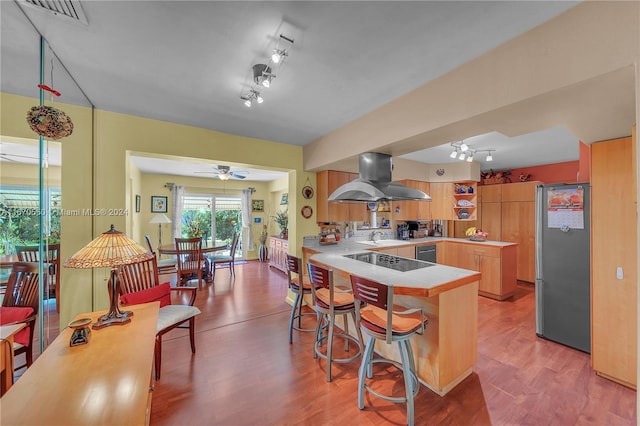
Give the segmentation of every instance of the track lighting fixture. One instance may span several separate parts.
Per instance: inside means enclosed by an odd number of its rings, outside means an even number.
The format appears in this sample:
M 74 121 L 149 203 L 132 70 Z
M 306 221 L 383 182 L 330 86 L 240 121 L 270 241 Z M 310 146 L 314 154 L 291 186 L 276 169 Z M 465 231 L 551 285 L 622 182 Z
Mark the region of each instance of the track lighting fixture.
M 496 150 L 493 149 L 481 150 L 474 149 L 470 146 L 466 144 L 462 141 L 458 141 L 450 144 L 453 148 L 453 150 L 450 155 L 450 158 L 455 159 L 456 157 L 460 160 L 465 160 L 468 162 L 472 162 L 474 157 L 477 153 L 484 152 L 488 153 L 485 160 L 487 162 L 493 161 L 492 152 Z
M 263 102 L 263 99 L 260 95 L 258 88 L 262 87 L 266 88 L 270 88 L 276 76 L 275 72 L 276 68 L 280 67 L 289 55 L 289 49 L 293 46 L 294 40 L 281 34 L 279 35 L 276 46 L 270 49 L 272 53 L 269 59 L 262 63 L 252 65 L 253 82 L 254 84 L 251 88 L 248 93 L 240 96 L 246 106 L 250 108 L 254 101 L 259 104 Z
M 261 96 L 260 92 L 257 91 L 253 89 L 251 89 L 247 95 L 241 96 L 241 98 L 244 102 L 245 106 L 250 107 L 252 106 L 253 102 L 254 101 L 260 104 L 263 102 L 263 98 Z

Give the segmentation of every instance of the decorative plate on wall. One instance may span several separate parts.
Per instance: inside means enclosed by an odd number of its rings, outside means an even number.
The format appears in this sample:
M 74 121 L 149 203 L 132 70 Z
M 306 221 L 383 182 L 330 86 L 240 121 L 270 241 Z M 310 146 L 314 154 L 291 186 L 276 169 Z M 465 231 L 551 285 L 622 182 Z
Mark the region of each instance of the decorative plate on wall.
M 314 193 L 314 191 L 312 187 L 308 185 L 302 188 L 302 194 L 305 199 L 309 199 L 313 197 Z
M 301 213 L 303 217 L 307 219 L 311 217 L 313 213 L 313 211 L 311 207 L 309 206 L 305 206 L 301 209 Z

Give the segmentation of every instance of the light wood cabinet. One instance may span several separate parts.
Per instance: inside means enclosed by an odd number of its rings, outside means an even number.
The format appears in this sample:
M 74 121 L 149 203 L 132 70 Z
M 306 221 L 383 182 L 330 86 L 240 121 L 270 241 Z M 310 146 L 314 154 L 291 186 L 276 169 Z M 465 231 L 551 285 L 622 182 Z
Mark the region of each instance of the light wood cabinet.
M 529 182 L 502 185 L 501 222 L 500 241 L 518 243 L 517 268 L 517 279 L 529 282 L 535 282 L 535 200 L 536 186 L 542 182 L 535 181 Z
M 316 217 L 318 222 L 332 222 L 365 221 L 367 218 L 366 203 L 343 203 L 329 202 L 328 198 L 338 187 L 351 181 L 358 177 L 358 173 L 352 173 L 332 170 L 317 173 L 317 192 Z
M 276 237 L 270 236 L 269 239 L 270 254 L 269 261 L 269 266 L 274 267 L 286 273 L 287 271 L 286 260 L 286 256 L 288 252 L 288 240 L 281 239 Z
M 637 269 L 638 255 L 636 242 L 637 234 L 637 194 L 635 186 L 637 171 L 634 166 L 635 156 L 635 145 L 631 137 L 591 144 L 591 151 L 591 247 L 592 344 L 591 351 L 593 368 L 598 374 L 636 389 L 637 381 L 637 298 L 638 284 Z M 617 267 L 622 269 L 622 278 L 617 278 Z
M 455 204 L 453 196 L 453 183 L 449 182 L 430 182 L 430 195 L 432 199 L 430 208 L 431 210 L 431 217 L 435 220 L 454 220 L 454 212 L 453 208 Z
M 480 205 L 480 215 L 479 228 L 488 233 L 490 240 L 498 241 L 502 241 L 502 206 L 500 202 L 483 202 Z
M 393 214 L 393 220 L 424 220 L 431 219 L 431 202 L 421 201 L 396 201 L 392 203 L 394 213 Z M 417 189 L 430 195 L 430 183 L 428 182 L 413 180 L 402 180 L 397 182 L 411 188 Z M 398 213 L 394 212 L 398 209 Z
M 511 297 L 515 292 L 517 281 L 514 266 L 516 262 L 517 245 L 503 246 L 492 246 L 479 244 L 447 241 L 444 245 L 444 264 L 448 265 L 481 272 L 482 276 L 479 283 L 479 295 L 501 300 Z

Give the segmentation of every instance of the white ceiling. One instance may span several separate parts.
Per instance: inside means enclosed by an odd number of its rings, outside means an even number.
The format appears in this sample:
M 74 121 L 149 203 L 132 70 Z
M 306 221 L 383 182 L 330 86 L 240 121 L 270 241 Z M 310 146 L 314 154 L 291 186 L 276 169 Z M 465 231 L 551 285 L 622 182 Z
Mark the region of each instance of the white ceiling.
M 94 104 L 96 108 L 302 146 L 556 16 L 577 3 L 565 1 L 375 1 L 333 2 L 315 1 L 269 2 L 255 1 L 85 1 L 81 3 L 88 26 L 25 6 L 22 11 L 14 2 L 0 1 L 1 23 L 1 60 L 0 89 L 5 92 L 37 97 L 38 61 L 37 36 L 24 14 L 45 38 L 82 91 L 73 88 L 60 65 L 53 65 L 54 87 L 63 92 L 60 102 Z M 545 131 L 511 139 L 495 133 L 466 140 L 477 149 L 495 148 L 493 168 L 510 168 L 578 159 L 577 139 L 562 129 L 540 129 Z M 265 102 L 247 109 L 239 97 L 252 86 L 251 65 L 267 60 L 281 33 L 296 40 L 272 87 L 262 91 Z M 148 158 L 135 158 L 141 169 L 181 174 L 209 167 L 204 163 L 154 163 Z M 435 163 L 451 162 L 449 141 L 443 141 L 445 146 L 407 155 L 414 160 Z M 252 179 L 263 175 L 248 165 L 230 165 L 251 171 Z M 80 99 L 83 92 L 89 101 Z M 222 160 L 213 164 L 228 165 Z

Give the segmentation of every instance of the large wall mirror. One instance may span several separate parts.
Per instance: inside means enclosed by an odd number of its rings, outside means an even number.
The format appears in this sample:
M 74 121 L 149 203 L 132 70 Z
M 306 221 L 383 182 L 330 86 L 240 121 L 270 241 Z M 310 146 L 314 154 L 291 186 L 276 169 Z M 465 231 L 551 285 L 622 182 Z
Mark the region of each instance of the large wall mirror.
M 33 344 L 35 357 L 58 335 L 61 327 L 60 306 L 66 304 L 60 288 L 64 285 L 65 270 L 59 266 L 64 260 L 60 247 L 64 245 L 65 230 L 73 228 L 73 222 L 67 218 L 69 210 L 64 198 L 73 198 L 64 192 L 63 167 L 73 167 L 73 153 L 79 145 L 92 146 L 92 105 L 55 53 L 16 2 L 0 2 L 2 63 L 0 83 L 2 106 L 2 124 L 0 131 L 0 288 L 3 292 L 15 261 L 35 260 L 41 264 L 39 311 Z M 31 130 L 27 122 L 27 114 L 31 107 L 40 105 L 51 106 L 66 113 L 73 121 L 74 131 L 70 136 L 54 140 L 49 137 L 43 137 Z M 38 85 L 44 85 L 53 91 L 42 90 Z M 16 358 L 16 365 L 24 361 Z

